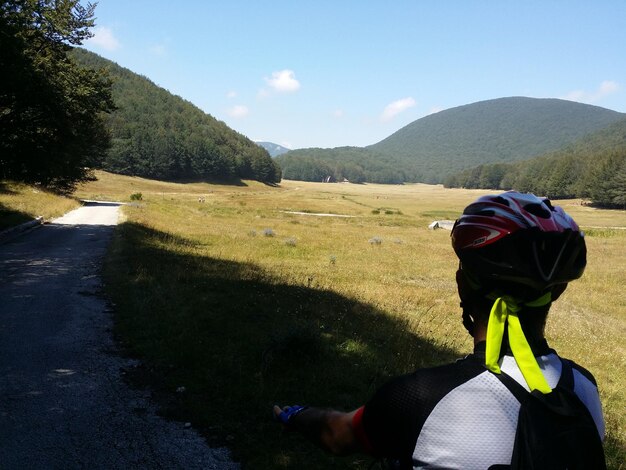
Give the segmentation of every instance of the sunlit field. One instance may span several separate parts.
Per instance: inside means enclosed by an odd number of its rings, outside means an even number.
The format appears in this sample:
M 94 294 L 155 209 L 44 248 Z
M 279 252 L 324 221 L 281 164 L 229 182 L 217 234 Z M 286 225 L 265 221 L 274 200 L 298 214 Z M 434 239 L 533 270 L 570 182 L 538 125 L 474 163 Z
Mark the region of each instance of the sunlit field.
M 277 188 L 250 181 L 240 185 L 176 184 L 98 173 L 99 180 L 79 188 L 80 198 L 129 201 L 130 195 L 140 193 L 142 198 L 123 208 L 124 223 L 118 227 L 105 267 L 106 290 L 115 306 L 118 336 L 130 354 L 140 358 L 148 365 L 138 374 L 164 394 L 164 414 L 191 422 L 214 442 L 228 445 L 247 468 L 368 468 L 372 461 L 362 457 L 333 458 L 270 421 L 271 405 L 296 403 L 352 409 L 361 405 L 387 378 L 420 367 L 443 363 L 471 352 L 472 344 L 462 325 L 454 278 L 457 261 L 450 244 L 450 231 L 427 229 L 432 220 L 455 219 L 469 202 L 488 191 L 455 190 L 426 185 L 325 184 L 283 181 Z M 626 356 L 624 340 L 626 336 L 626 249 L 626 211 L 599 210 L 581 204 L 580 200 L 558 201 L 587 232 L 588 267 L 582 279 L 573 283 L 552 309 L 547 332 L 551 346 L 593 372 L 599 384 L 607 422 L 607 448 L 611 468 L 623 468 L 626 440 Z
M 0 181 L 0 231 L 20 224 L 32 220 L 37 217 L 41 216 L 46 220 L 60 216 L 69 211 L 80 206 L 80 203 L 74 199 L 57 195 L 44 190 L 39 187 L 25 184 L 6 181 Z

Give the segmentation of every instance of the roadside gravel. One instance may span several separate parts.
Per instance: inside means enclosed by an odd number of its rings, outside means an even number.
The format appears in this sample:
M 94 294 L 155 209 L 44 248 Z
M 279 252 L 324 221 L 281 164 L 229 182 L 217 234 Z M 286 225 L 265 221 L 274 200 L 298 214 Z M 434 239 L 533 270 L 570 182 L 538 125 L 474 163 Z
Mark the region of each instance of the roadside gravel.
M 102 469 L 134 468 L 239 469 L 226 448 L 210 448 L 197 432 L 181 423 L 172 422 L 159 417 L 148 392 L 130 388 L 122 379 L 123 371 L 137 366 L 136 362 L 121 357 L 112 336 L 111 312 L 101 294 L 100 267 L 118 217 L 119 203 L 87 205 L 38 229 L 0 245 L 0 469 L 49 468 L 79 468 Z

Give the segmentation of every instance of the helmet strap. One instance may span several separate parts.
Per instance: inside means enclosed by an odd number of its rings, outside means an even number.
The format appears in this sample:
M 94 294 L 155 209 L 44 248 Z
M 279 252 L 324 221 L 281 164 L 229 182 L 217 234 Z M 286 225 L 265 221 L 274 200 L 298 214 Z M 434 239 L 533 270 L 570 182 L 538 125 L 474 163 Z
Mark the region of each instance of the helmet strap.
M 462 314 L 462 321 L 464 326 L 468 332 L 472 337 L 474 336 L 475 326 L 475 322 L 469 310 L 461 303 L 461 308 L 463 309 Z
M 507 327 L 509 345 L 516 361 L 531 391 L 538 390 L 544 394 L 550 393 L 552 390 L 544 377 L 525 336 L 520 323 L 518 315 L 521 307 L 515 299 L 508 296 L 501 296 L 496 298 L 490 313 L 487 330 L 485 365 L 487 369 L 497 374 L 502 373 L 499 364 L 500 354 L 505 327 Z M 550 292 L 537 299 L 524 305 L 535 307 L 547 304 L 551 299 Z

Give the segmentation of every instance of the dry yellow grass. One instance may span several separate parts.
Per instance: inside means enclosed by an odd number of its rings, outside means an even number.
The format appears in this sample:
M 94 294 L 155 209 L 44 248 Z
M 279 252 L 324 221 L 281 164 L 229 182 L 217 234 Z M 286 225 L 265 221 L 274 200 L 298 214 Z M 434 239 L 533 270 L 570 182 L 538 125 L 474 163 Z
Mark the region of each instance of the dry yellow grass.
M 28 221 L 43 215 L 45 221 L 57 217 L 81 205 L 76 199 L 61 196 L 51 193 L 35 186 L 5 181 L 5 182 L 0 181 L 0 230 Z
M 390 316 L 403 319 L 412 332 L 434 344 L 464 353 L 470 350 L 471 342 L 461 323 L 454 279 L 457 261 L 450 245 L 449 231 L 427 229 L 429 222 L 440 219 L 455 219 L 467 204 L 480 195 L 491 191 L 459 190 L 419 184 L 398 186 L 307 183 L 284 181 L 277 188 L 250 181 L 244 186 L 163 183 L 99 173 L 99 181 L 81 187 L 77 195 L 86 198 L 128 200 L 131 193 L 142 192 L 143 200 L 136 206 L 123 208 L 128 221 L 187 240 L 182 244 L 163 243 L 163 249 L 215 260 L 222 260 L 259 268 L 284 284 L 329 290 L 375 307 Z M 548 322 L 548 340 L 563 355 L 590 369 L 597 378 L 606 413 L 608 434 L 612 447 L 612 466 L 616 469 L 626 444 L 626 399 L 623 390 L 626 385 L 626 352 L 623 345 L 626 334 L 626 294 L 622 286 L 626 278 L 626 231 L 609 227 L 626 227 L 626 211 L 599 210 L 584 206 L 578 200 L 556 201 L 564 207 L 588 233 L 588 267 L 582 279 L 575 282 L 554 306 Z M 348 218 L 315 216 L 311 213 L 328 213 L 352 216 Z M 402 368 L 408 370 L 415 364 L 408 358 Z M 308 212 L 304 215 L 289 214 L 289 210 Z M 204 203 L 197 202 L 200 196 L 206 197 Z

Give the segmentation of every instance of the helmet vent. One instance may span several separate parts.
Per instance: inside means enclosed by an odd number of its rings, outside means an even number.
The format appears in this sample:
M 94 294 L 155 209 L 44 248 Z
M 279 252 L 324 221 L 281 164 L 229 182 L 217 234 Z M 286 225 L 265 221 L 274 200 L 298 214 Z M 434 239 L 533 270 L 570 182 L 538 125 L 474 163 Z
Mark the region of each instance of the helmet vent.
M 535 263 L 539 269 L 539 273 L 544 281 L 550 281 L 554 278 L 555 273 L 561 262 L 562 257 L 569 245 L 569 241 L 572 236 L 572 232 L 568 232 L 563 236 L 547 236 L 534 242 L 532 246 Z
M 495 211 L 484 204 L 472 204 L 465 209 L 463 213 L 465 215 L 475 215 L 486 216 L 490 217 L 494 215 Z
M 493 201 L 496 203 L 502 204 L 508 206 L 510 206 L 509 201 L 506 199 L 500 196 L 498 196 L 493 199 Z
M 544 208 L 542 204 L 532 203 L 524 206 L 524 210 L 538 217 L 545 219 L 550 219 L 551 215 L 550 211 Z

